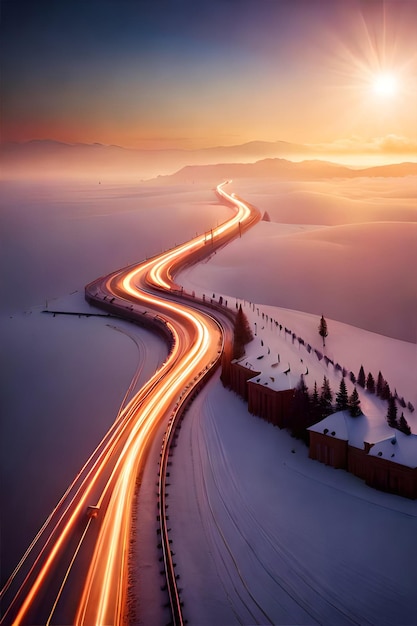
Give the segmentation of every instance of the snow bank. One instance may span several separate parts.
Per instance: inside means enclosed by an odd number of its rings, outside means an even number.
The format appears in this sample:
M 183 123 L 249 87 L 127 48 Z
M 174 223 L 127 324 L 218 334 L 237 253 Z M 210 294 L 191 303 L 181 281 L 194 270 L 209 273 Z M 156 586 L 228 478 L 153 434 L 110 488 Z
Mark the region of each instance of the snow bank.
M 214 624 L 370 624 L 388 626 L 417 623 L 414 582 L 417 575 L 417 514 L 415 502 L 371 489 L 364 482 L 342 470 L 335 470 L 309 459 L 307 448 L 289 435 L 247 412 L 246 404 L 234 394 L 223 388 L 218 380 L 213 380 L 192 405 L 181 428 L 170 472 L 170 524 L 186 619 L 191 623 L 210 626 Z

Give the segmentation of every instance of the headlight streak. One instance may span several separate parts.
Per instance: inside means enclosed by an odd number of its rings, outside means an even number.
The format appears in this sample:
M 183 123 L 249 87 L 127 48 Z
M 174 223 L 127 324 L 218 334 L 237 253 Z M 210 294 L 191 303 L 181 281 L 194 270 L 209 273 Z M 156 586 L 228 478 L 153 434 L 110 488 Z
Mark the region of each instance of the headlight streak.
M 44 590 L 59 554 L 64 553 L 64 544 L 70 540 L 72 532 L 92 499 L 101 508 L 97 538 L 77 609 L 75 623 L 81 625 L 121 624 L 127 593 L 127 560 L 131 527 L 131 513 L 138 469 L 145 460 L 150 442 L 165 415 L 178 406 L 178 402 L 193 386 L 194 382 L 208 364 L 214 362 L 218 341 L 213 342 L 213 334 L 217 336 L 220 330 L 210 317 L 181 303 L 165 300 L 147 289 L 148 284 L 157 289 L 172 291 L 173 287 L 171 276 L 172 269 L 199 248 L 204 249 L 207 237 L 203 235 L 130 269 L 116 272 L 107 279 L 98 279 L 94 285 L 105 299 L 110 294 L 132 309 L 135 302 L 166 313 L 165 319 L 157 316 L 170 332 L 173 341 L 171 351 L 165 362 L 119 414 L 112 426 L 54 510 L 59 517 L 56 523 L 51 514 L 13 573 L 10 582 L 49 523 L 54 524 L 39 553 L 14 598 L 18 607 L 13 624 L 22 624 L 39 593 Z M 252 219 L 252 210 L 241 201 L 223 190 L 224 183 L 217 187 L 217 192 L 237 208 L 236 215 L 211 231 L 211 238 L 236 233 L 236 227 Z M 76 557 L 87 533 L 86 528 L 70 561 L 46 623 L 50 622 Z M 60 513 L 59 508 L 74 488 L 75 492 Z M 15 600 L 25 593 L 24 599 Z M 90 527 L 91 518 L 85 526 Z
M 128 421 L 132 418 L 130 414 L 135 402 L 136 397 L 126 406 L 126 417 L 123 416 L 123 422 L 111 435 L 105 448 L 89 470 L 87 475 L 56 523 L 34 563 L 22 583 L 21 588 L 25 585 L 35 567 L 61 525 L 65 522 L 65 516 L 76 501 L 77 496 L 81 493 L 79 503 L 66 523 L 50 552 L 40 572 L 37 576 L 16 617 L 13 624 L 20 624 L 30 607 L 32 601 L 49 572 L 62 544 L 67 538 L 73 528 L 75 521 L 89 502 L 88 497 L 93 488 L 100 478 L 114 450 L 128 425 Z M 154 379 L 158 379 L 158 371 L 145 387 L 152 390 Z M 3 617 L 2 622 L 7 615 L 7 611 Z M 93 459 L 95 453 L 89 458 Z M 138 412 L 136 408 L 134 414 Z
M 91 518 L 88 521 L 80 540 L 72 558 L 62 582 L 55 600 L 48 618 L 44 626 L 50 626 L 50 623 L 56 608 L 67 580 L 73 565 L 78 554 L 85 537 L 90 526 Z
M 195 369 L 198 355 L 202 360 L 210 345 L 209 331 L 201 315 L 195 311 L 191 313 L 182 305 L 167 302 L 144 292 L 139 292 L 136 283 L 145 278 L 148 271 L 153 281 L 159 286 L 169 290 L 171 286 L 162 277 L 162 272 L 169 276 L 169 268 L 172 263 L 186 252 L 190 252 L 205 243 L 202 236 L 163 255 L 157 262 L 150 261 L 130 271 L 122 279 L 122 290 L 134 300 L 139 299 L 141 303 L 162 308 L 187 320 L 194 326 L 197 336 L 191 348 L 176 369 L 166 379 L 152 398 L 148 409 L 144 411 L 141 429 L 134 427 L 115 466 L 105 491 L 109 488 L 113 478 L 121 469 L 116 486 L 113 490 L 89 572 L 83 594 L 77 613 L 76 624 L 80 626 L 93 620 L 93 624 L 112 623 L 119 623 L 124 589 L 124 585 L 120 584 L 120 569 L 116 568 L 117 561 L 121 554 L 123 561 L 130 530 L 131 499 L 133 495 L 136 477 L 136 468 L 139 462 L 145 441 L 161 414 L 165 412 L 169 404 L 167 398 L 172 403 L 182 390 L 184 383 Z M 217 229 L 223 233 L 241 220 L 240 210 L 236 217 Z M 89 600 L 93 595 L 96 609 L 94 615 L 88 614 L 88 622 L 86 622 Z M 250 216 L 250 212 L 244 204 L 239 202 L 239 208 Z M 117 592 L 115 595 L 114 574 L 115 570 L 117 577 Z M 114 598 L 113 609 L 110 608 L 110 597 Z M 175 344 L 179 345 L 177 335 Z
M 210 345 L 210 335 L 201 315 L 197 313 L 192 314 L 181 305 L 163 302 L 164 308 L 187 319 L 195 328 L 196 334 L 193 345 L 181 360 L 177 368 L 169 374 L 150 399 L 149 406 L 144 409 L 142 416 L 141 423 L 134 426 L 117 461 L 103 493 L 109 489 L 115 476 L 118 476 L 116 486 L 113 490 L 94 555 L 76 620 L 76 624 L 105 623 L 118 623 L 118 612 L 123 603 L 124 585 L 117 584 L 118 591 L 115 595 L 115 581 L 120 582 L 118 559 L 124 557 L 130 533 L 130 519 L 131 505 L 125 506 L 132 501 L 136 478 L 136 468 L 141 459 L 142 452 L 146 447 L 146 442 L 160 418 L 174 402 L 195 369 L 197 358 L 203 359 Z M 137 288 L 132 285 L 142 270 L 132 270 L 122 281 L 124 290 L 133 297 L 137 297 Z M 150 305 L 161 306 L 161 300 L 143 293 L 140 298 Z M 95 599 L 96 614 L 87 613 L 88 604 L 91 596 Z M 113 608 L 110 608 L 110 598 L 113 598 Z

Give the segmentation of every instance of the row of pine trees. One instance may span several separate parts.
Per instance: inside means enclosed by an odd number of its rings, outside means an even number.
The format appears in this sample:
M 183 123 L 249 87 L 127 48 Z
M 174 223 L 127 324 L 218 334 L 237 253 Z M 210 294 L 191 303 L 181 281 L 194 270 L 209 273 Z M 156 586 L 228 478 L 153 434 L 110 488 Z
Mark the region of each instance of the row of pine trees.
M 313 392 L 309 393 L 303 374 L 295 391 L 292 409 L 293 432 L 298 436 L 305 438 L 307 433 L 306 428 L 320 421 L 332 413 L 340 411 L 348 411 L 352 417 L 359 417 L 362 413 L 359 396 L 356 386 L 349 396 L 344 376 L 340 381 L 338 393 L 334 394 L 330 386 L 329 380 L 325 375 L 320 391 L 315 380 Z M 397 429 L 408 435 L 412 433 L 403 413 L 398 418 L 397 401 L 403 408 L 407 407 L 411 413 L 415 409 L 409 401 L 407 405 L 404 398 L 399 398 L 396 392 L 392 394 L 388 383 L 379 370 L 376 382 L 371 372 L 366 375 L 362 364 L 357 377 L 350 371 L 350 379 L 352 383 L 359 386 L 384 400 L 388 401 L 387 421 L 390 427 Z M 245 352 L 244 346 L 254 338 L 246 317 L 240 304 L 236 316 L 234 329 L 233 358 L 240 358 Z M 328 334 L 326 321 L 322 315 L 318 332 L 323 340 L 323 345 Z
M 382 375 L 381 371 L 379 371 L 376 383 L 374 377 L 370 371 L 366 377 L 363 366 L 361 364 L 356 383 L 370 393 L 375 395 L 388 402 L 388 408 L 386 418 L 390 427 L 397 429 L 405 434 L 410 435 L 411 431 L 403 412 L 398 416 L 397 402 L 403 408 L 407 407 L 410 412 L 414 412 L 414 407 L 410 402 L 406 403 L 403 397 L 399 398 L 396 392 L 392 393 L 389 385 Z

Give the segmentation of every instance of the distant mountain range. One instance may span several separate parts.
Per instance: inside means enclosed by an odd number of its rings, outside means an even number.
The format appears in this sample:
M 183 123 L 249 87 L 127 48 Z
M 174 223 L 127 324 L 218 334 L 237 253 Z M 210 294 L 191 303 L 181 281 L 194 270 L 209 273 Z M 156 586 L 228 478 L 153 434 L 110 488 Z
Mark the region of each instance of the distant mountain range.
M 105 179 L 109 177 L 122 177 L 139 179 L 147 179 L 162 175 L 173 173 L 186 165 L 201 165 L 234 162 L 251 162 L 267 157 L 277 157 L 306 156 L 310 153 L 309 149 L 301 145 L 284 142 L 254 142 L 233 146 L 224 146 L 194 150 L 167 149 L 151 150 L 128 149 L 116 145 L 90 144 L 68 144 L 50 140 L 34 140 L 26 143 L 8 143 L 0 144 L 0 160 L 4 178 L 7 174 L 13 177 L 27 172 L 40 177 L 64 175 L 69 177 L 88 174 Z
M 355 169 L 320 160 L 309 160 L 298 162 L 294 162 L 279 158 L 271 159 L 269 158 L 252 163 L 240 164 L 233 163 L 199 166 L 187 166 L 171 175 L 157 177 L 159 182 L 176 183 L 186 183 L 205 180 L 211 182 L 230 178 L 234 179 L 253 178 L 266 178 L 280 180 L 315 180 L 329 178 L 385 177 L 402 177 L 412 175 L 417 175 L 417 163 L 410 162 L 359 169 Z
M 272 177 L 310 180 L 318 177 L 389 176 L 402 176 L 416 173 L 416 163 L 410 163 L 377 167 L 357 170 L 323 161 L 311 160 L 320 156 L 310 147 L 282 141 L 272 142 L 256 141 L 234 146 L 223 146 L 194 150 L 165 149 L 161 150 L 147 150 L 129 149 L 114 145 L 92 144 L 68 144 L 50 140 L 35 140 L 25 143 L 0 143 L 0 165 L 2 178 L 84 178 L 108 181 L 136 181 L 158 178 L 158 182 L 182 182 L 194 180 L 218 180 L 224 178 L 259 177 Z

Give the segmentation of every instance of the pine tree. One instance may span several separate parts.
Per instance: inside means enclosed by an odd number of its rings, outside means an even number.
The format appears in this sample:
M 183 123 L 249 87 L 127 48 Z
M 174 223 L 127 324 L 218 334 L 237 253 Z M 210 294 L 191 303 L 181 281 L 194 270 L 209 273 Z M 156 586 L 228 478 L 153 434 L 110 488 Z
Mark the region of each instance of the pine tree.
M 313 392 L 311 396 L 310 401 L 311 407 L 313 411 L 318 411 L 320 404 L 320 399 L 318 391 L 317 382 L 315 381 L 314 383 Z
M 323 342 L 323 347 L 325 347 L 325 339 L 328 335 L 327 323 L 323 315 L 322 314 L 319 326 L 319 334 L 322 338 Z
M 253 339 L 253 335 L 246 316 L 243 312 L 240 304 L 236 315 L 234 327 L 233 352 L 233 358 L 239 358 L 243 356 L 245 352 L 244 347 L 249 342 Z
M 385 382 L 384 378 L 382 375 L 381 371 L 379 371 L 377 379 L 376 390 L 376 395 L 380 397 L 382 394 L 383 389 Z
M 374 394 L 375 392 L 375 381 L 371 372 L 369 372 L 366 381 L 366 388 L 370 394 L 371 393 Z
M 293 401 L 292 405 L 293 415 L 296 419 L 301 417 L 305 419 L 309 412 L 310 404 L 307 385 L 306 385 L 303 374 L 301 376 L 299 382 L 295 389 Z
M 390 400 L 391 396 L 390 388 L 388 382 L 386 381 L 384 381 L 384 383 L 380 396 L 383 400 Z
M 397 408 L 396 404 L 395 397 L 391 395 L 389 398 L 388 403 L 388 409 L 386 418 L 389 426 L 393 428 L 397 428 L 398 427 L 397 420 Z
M 411 435 L 411 429 L 405 417 L 404 416 L 403 411 L 399 419 L 398 425 L 398 429 L 402 432 L 407 435 Z
M 361 365 L 357 379 L 357 384 L 364 388 L 365 386 L 366 379 L 365 376 L 365 372 L 363 366 L 364 365 Z
M 342 411 L 347 409 L 348 407 L 348 396 L 346 384 L 344 378 L 342 378 L 340 382 L 339 390 L 337 394 L 336 395 L 336 411 Z
M 299 382 L 296 389 L 304 396 L 308 397 L 308 388 L 305 382 L 304 376 L 305 375 L 301 374 Z
M 323 383 L 321 390 L 320 401 L 320 408 L 322 417 L 329 415 L 333 412 L 333 406 L 332 404 L 333 394 L 330 387 L 329 381 L 326 376 L 324 376 Z
M 360 401 L 358 393 L 356 387 L 354 387 L 354 389 L 352 393 L 349 398 L 348 405 L 349 411 L 351 416 L 354 417 L 358 417 L 363 414 L 360 405 Z
M 315 419 L 311 412 L 310 399 L 307 386 L 304 379 L 304 375 L 301 375 L 300 379 L 294 391 L 294 393 L 289 411 L 290 419 L 287 425 L 293 436 L 304 441 L 308 446 L 309 438 L 307 428 L 318 421 L 319 418 Z

